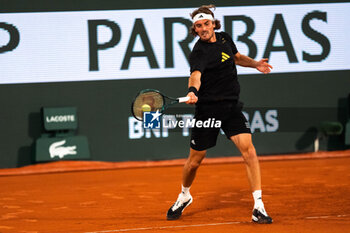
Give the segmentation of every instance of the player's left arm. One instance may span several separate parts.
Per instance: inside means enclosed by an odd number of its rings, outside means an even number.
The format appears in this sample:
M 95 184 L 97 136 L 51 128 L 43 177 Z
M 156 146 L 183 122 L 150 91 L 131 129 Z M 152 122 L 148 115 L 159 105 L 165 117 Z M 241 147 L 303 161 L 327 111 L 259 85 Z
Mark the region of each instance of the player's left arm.
M 234 55 L 235 64 L 238 65 L 245 67 L 248 67 L 255 68 L 259 71 L 265 74 L 270 73 L 272 68 L 274 68 L 269 64 L 267 63 L 268 59 L 266 58 L 264 58 L 258 61 L 256 61 L 253 59 L 238 52 Z

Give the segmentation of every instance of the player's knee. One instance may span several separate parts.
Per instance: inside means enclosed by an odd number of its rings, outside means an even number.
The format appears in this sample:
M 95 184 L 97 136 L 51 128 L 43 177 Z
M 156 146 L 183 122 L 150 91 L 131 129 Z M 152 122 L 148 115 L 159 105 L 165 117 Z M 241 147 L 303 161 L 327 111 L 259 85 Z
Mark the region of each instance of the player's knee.
M 197 170 L 201 163 L 201 162 L 197 160 L 194 160 L 190 162 L 189 165 L 189 170 L 194 171 L 196 171 Z
M 193 171 L 197 170 L 206 154 L 206 151 L 198 151 L 191 149 L 190 156 L 188 160 L 187 161 L 187 169 L 191 170 L 189 171 Z
M 257 159 L 257 157 L 255 149 L 253 145 L 252 144 L 247 146 L 243 148 L 242 149 L 242 155 L 245 161 L 246 162 L 248 163 Z
M 194 158 L 189 161 L 188 165 L 188 169 L 191 171 L 196 171 L 200 165 L 202 160 L 202 157 L 196 157 L 198 158 Z

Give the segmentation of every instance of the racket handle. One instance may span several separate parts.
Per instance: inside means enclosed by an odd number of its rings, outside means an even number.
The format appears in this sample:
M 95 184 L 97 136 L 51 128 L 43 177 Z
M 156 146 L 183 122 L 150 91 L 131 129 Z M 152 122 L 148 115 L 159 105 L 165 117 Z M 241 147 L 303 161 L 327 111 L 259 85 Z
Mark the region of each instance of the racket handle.
M 181 103 L 186 102 L 191 98 L 189 97 L 185 96 L 187 97 L 182 97 L 178 98 L 178 102 Z

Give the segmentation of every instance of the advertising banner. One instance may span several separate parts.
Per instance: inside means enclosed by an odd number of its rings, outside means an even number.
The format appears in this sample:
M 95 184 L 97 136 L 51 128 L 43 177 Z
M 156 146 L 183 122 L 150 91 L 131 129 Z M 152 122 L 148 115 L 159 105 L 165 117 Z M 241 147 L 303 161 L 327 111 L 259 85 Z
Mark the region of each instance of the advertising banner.
M 79 81 L 182 77 L 189 75 L 188 56 L 197 39 L 188 33 L 192 24 L 189 14 L 195 9 L 187 8 L 175 8 L 170 9 L 122 10 L 37 13 L 8 13 L 0 14 L 0 84 Z M 338 70 L 350 70 L 350 23 L 350 3 L 324 3 L 318 4 L 277 5 L 260 6 L 218 7 L 215 12 L 216 18 L 220 20 L 224 31 L 231 35 L 241 53 L 256 59 L 269 58 L 274 67 L 274 73 Z M 257 74 L 257 70 L 238 67 L 238 74 Z
M 64 160 L 81 159 L 89 159 L 90 155 L 87 138 L 84 136 L 72 136 L 70 137 L 65 137 L 43 138 L 45 137 L 39 138 L 36 142 L 36 147 L 35 160 L 38 161 Z

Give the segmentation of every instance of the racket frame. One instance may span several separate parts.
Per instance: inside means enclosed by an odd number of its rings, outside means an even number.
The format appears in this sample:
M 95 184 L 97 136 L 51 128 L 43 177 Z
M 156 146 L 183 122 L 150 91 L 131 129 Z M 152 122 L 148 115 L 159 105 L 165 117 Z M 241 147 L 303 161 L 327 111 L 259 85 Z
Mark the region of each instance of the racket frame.
M 185 102 L 189 100 L 189 97 L 185 97 L 175 98 L 167 96 L 159 91 L 160 90 L 152 89 L 143 89 L 135 96 L 133 101 L 131 105 L 131 111 L 134 118 L 140 121 L 143 121 L 143 117 L 142 119 L 140 119 L 136 116 L 135 116 L 133 108 L 134 108 L 134 104 L 138 96 L 144 93 L 151 92 L 155 92 L 162 96 L 163 100 L 163 105 L 160 110 L 159 108 L 159 114 L 160 112 L 163 116 L 165 110 L 169 107 L 175 104 Z M 166 104 L 166 99 L 171 100 L 171 102 Z

